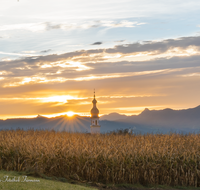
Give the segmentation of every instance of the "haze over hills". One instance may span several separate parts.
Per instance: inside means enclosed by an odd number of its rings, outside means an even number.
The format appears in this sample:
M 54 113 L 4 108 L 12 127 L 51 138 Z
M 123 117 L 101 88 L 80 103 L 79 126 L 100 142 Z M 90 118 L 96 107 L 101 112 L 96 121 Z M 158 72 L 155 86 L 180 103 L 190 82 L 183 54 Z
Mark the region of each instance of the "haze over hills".
M 200 128 L 200 106 L 196 106 L 198 107 L 188 109 L 180 110 L 175 110 L 167 108 L 168 109 L 160 110 L 150 110 L 147 108 L 137 116 L 129 116 L 124 120 L 119 120 L 129 123 L 135 122 L 144 125 L 152 126 L 156 127 L 160 127 L 171 128 L 169 127 L 176 128 Z
M 136 129 L 135 131 L 140 131 L 140 130 L 144 132 L 150 131 L 155 132 L 156 130 L 165 133 L 170 131 L 174 131 L 179 132 L 179 131 L 186 132 L 196 132 L 200 131 L 200 106 L 196 106 L 198 107 L 180 110 L 175 110 L 168 108 L 161 110 L 150 110 L 147 108 L 142 112 L 138 115 L 127 116 L 114 113 L 109 114 L 104 117 L 103 115 L 100 120 L 104 120 L 104 119 L 117 122 L 118 123 L 123 123 L 124 125 L 128 124 L 132 124 Z
M 129 116 L 123 115 L 115 112 L 113 113 L 109 113 L 111 114 L 104 115 L 100 117 L 100 120 L 106 120 L 113 121 L 121 119 L 125 119 Z
M 147 108 L 142 112 L 138 115 L 129 116 L 121 115 L 117 113 L 113 113 L 106 115 L 102 116 L 100 121 L 101 129 L 101 133 L 109 132 L 120 129 L 130 129 L 135 133 L 139 133 L 143 134 L 148 133 L 169 133 L 170 131 L 175 132 L 181 132 L 185 133 L 194 132 L 200 132 L 200 106 L 196 106 L 198 107 L 188 109 L 180 110 L 174 110 L 169 108 L 162 110 L 150 110 Z M 84 117 L 76 115 L 72 117 L 69 117 L 65 115 L 52 118 L 48 118 L 38 115 L 38 117 L 29 119 L 14 119 L 0 120 L 0 130 L 11 130 L 22 129 L 26 130 L 30 129 L 37 130 L 52 130 L 59 131 L 82 132 L 86 133 L 90 131 L 90 117 Z
M 47 118 L 40 115 L 38 117 L 34 118 L 26 118 L 14 119 L 0 120 L 0 130 L 14 130 L 19 129 L 30 130 L 28 129 L 37 130 L 50 130 L 61 131 L 78 132 L 89 133 L 90 131 L 91 120 L 90 117 L 84 117 L 76 115 L 72 117 L 69 117 L 65 115 L 60 116 L 52 118 Z M 124 129 L 133 127 L 132 126 L 132 124 L 124 124 L 123 122 L 107 121 L 105 120 L 100 122 L 101 128 L 101 133 L 109 132 L 115 130 L 123 128 Z

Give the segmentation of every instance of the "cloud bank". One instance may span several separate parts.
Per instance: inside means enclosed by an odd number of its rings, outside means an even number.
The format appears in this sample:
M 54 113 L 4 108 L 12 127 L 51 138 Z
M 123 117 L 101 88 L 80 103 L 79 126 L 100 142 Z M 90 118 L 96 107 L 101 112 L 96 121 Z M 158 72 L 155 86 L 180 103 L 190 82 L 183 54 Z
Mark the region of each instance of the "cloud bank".
M 137 22 L 138 21 L 134 22 L 125 20 L 118 21 L 112 20 L 95 20 L 93 21 L 86 21 L 80 24 L 81 23 L 62 23 L 46 22 L 30 23 L 26 23 L 7 25 L 3 25 L 0 27 L 0 31 L 20 30 L 27 30 L 33 32 L 37 32 L 53 30 L 57 29 L 66 30 L 85 29 L 94 28 L 98 28 L 102 27 L 107 28 L 119 28 L 121 27 L 130 28 L 142 25 L 147 23 Z
M 99 89 L 98 96 L 99 104 L 103 113 L 110 113 L 110 108 L 122 111 L 127 114 L 136 113 L 144 106 L 149 107 L 156 106 L 162 108 L 170 105 L 174 105 L 178 107 L 190 97 L 190 104 L 196 102 L 199 97 L 200 90 L 197 87 L 200 78 L 200 67 L 199 63 L 200 57 L 200 36 L 194 36 L 192 37 L 186 37 L 175 39 L 168 39 L 161 41 L 152 41 L 120 45 L 109 48 L 82 50 L 60 54 L 42 55 L 25 57 L 14 60 L 0 61 L 0 89 L 2 93 L 0 100 L 1 105 L 1 98 L 12 98 L 9 100 L 13 103 L 17 101 L 11 96 L 15 96 L 22 104 L 28 104 L 33 105 L 30 99 L 35 100 L 48 99 L 49 95 L 57 97 L 72 93 L 71 96 L 78 93 L 78 99 L 70 100 L 64 103 L 44 102 L 37 103 L 41 110 L 42 105 L 47 108 L 52 107 L 54 111 L 59 108 L 59 111 L 69 109 L 74 110 L 76 106 L 80 113 L 90 109 L 91 91 L 94 87 Z M 44 52 L 51 52 L 49 49 Z M 25 98 L 23 103 L 23 96 Z M 3 101 L 9 101 L 4 99 Z

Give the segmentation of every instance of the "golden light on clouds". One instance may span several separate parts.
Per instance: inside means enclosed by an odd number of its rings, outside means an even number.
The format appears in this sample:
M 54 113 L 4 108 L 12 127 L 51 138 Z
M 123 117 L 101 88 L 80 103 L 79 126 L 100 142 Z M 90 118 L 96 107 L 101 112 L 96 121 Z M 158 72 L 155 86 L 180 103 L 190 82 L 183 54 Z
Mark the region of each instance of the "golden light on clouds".
M 141 52 L 140 51 L 136 52 L 128 53 L 107 53 L 103 51 L 102 53 L 83 54 L 83 55 L 79 56 L 75 56 L 71 59 L 73 60 L 77 60 L 76 59 L 83 63 L 89 61 L 94 63 L 103 62 L 109 62 L 130 61 L 143 61 L 152 60 L 160 58 L 174 57 L 185 56 L 200 55 L 200 50 L 198 47 L 194 46 L 190 46 L 186 48 L 176 47 L 172 47 L 163 52 L 158 50 L 145 51 Z M 91 69 L 86 67 L 82 69 Z
M 80 97 L 68 95 L 57 95 L 57 96 L 41 97 L 36 97 L 24 98 L 26 97 L 22 98 L 0 98 L 0 101 L 14 101 L 12 100 L 17 101 L 17 100 L 20 101 L 35 101 L 43 103 L 61 103 L 65 104 L 66 103 L 70 100 L 83 100 L 88 98 L 86 98 Z
M 153 41 L 142 44 L 138 43 L 129 44 L 114 46 L 113 48 L 81 50 L 62 54 L 53 54 L 38 56 L 24 57 L 14 60 L 1 60 L 0 69 L 0 86 L 2 94 L 0 98 L 0 106 L 7 108 L 0 111 L 0 115 L 10 117 L 14 115 L 21 116 L 27 114 L 27 117 L 39 114 L 48 117 L 53 117 L 61 115 L 73 116 L 75 114 L 88 116 L 92 105 L 93 89 L 97 89 L 96 95 L 101 115 L 113 112 L 122 113 L 128 115 L 138 114 L 146 108 L 153 109 L 162 109 L 166 107 L 182 107 L 183 102 L 186 102 L 187 97 L 191 97 L 190 102 L 197 100 L 196 96 L 200 93 L 196 87 L 199 77 L 200 70 L 199 63 L 200 49 L 198 46 L 188 45 L 185 47 L 177 46 L 172 44 L 179 43 L 179 40 L 166 40 L 158 42 Z M 13 108 L 18 108 L 22 111 L 14 113 Z M 36 53 L 29 50 L 20 52 L 29 53 Z M 103 44 L 103 42 L 97 42 L 96 43 Z M 49 51 L 48 48 L 45 53 Z M 196 91 L 196 93 L 191 92 Z
M 79 71 L 90 70 L 91 68 L 86 66 L 80 62 L 77 62 L 69 60 L 64 60 L 66 61 L 59 61 L 55 62 L 45 63 L 44 64 L 38 63 L 38 66 L 40 66 L 40 68 L 51 68 L 55 67 L 68 68 L 74 68 L 74 70 Z
M 11 72 L 3 71 L 2 72 L 1 70 L 0 75 L 6 75 L 13 74 Z
M 187 73 L 189 74 L 181 75 L 183 77 L 200 77 L 200 73 Z
M 68 100 L 81 100 L 86 98 L 80 98 L 69 95 L 61 95 L 59 96 L 53 96 L 41 98 L 35 98 L 35 99 L 40 101 L 43 102 L 54 102 L 67 103 Z
M 108 53 L 108 55 L 104 55 L 103 58 L 106 59 L 120 58 L 122 55 L 120 54 L 113 54 L 115 55 L 111 54 L 109 55 Z
M 13 77 L 14 80 L 10 82 L 4 82 L 6 83 L 2 86 L 5 87 L 15 87 L 29 84 L 50 83 L 62 83 L 68 81 L 86 81 L 99 80 L 106 79 L 119 78 L 136 76 L 140 76 L 156 74 L 160 74 L 176 72 L 181 71 L 187 69 L 185 68 L 175 68 L 171 69 L 150 70 L 138 72 L 132 72 L 114 73 L 102 74 L 90 75 L 90 74 L 83 77 L 65 78 L 67 77 L 55 77 L 55 76 L 50 78 L 41 76 L 23 77 Z M 0 77 L 0 80 L 4 80 L 5 79 L 4 77 Z
M 59 82 L 57 83 L 62 82 L 64 82 L 68 80 L 63 77 L 58 77 L 51 79 L 49 79 L 45 77 L 35 76 L 31 76 L 33 77 L 17 77 L 13 79 L 17 79 L 12 81 L 14 82 L 9 82 L 3 85 L 3 87 L 15 87 L 27 84 L 42 83 L 50 83 L 53 82 L 51 83 Z M 16 82 L 17 81 L 19 82 Z

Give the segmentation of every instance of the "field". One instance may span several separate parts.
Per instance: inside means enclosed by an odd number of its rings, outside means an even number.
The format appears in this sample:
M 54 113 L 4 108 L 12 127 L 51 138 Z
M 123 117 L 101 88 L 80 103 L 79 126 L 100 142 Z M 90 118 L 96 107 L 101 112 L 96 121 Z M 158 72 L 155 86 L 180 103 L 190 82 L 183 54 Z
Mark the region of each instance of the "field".
M 97 188 L 89 187 L 81 185 L 73 184 L 68 183 L 67 180 L 63 181 L 61 181 L 61 179 L 54 180 L 41 178 L 37 177 L 27 176 L 22 173 L 23 172 L 9 171 L 2 171 L 1 169 L 0 174 L 0 181 L 1 179 L 0 185 L 0 189 L 7 190 L 67 190 L 98 190 Z M 7 176 L 9 177 L 4 177 Z
M 129 184 L 155 185 L 186 186 L 200 187 L 200 135 L 191 134 L 187 135 L 174 134 L 164 135 L 152 135 L 108 134 L 94 135 L 77 133 L 73 133 L 49 131 L 28 131 L 19 130 L 15 131 L 0 131 L 0 168 L 9 171 L 26 171 L 44 174 L 47 176 L 54 176 L 86 182 L 95 182 L 107 184 L 111 183 L 116 184 L 124 183 Z

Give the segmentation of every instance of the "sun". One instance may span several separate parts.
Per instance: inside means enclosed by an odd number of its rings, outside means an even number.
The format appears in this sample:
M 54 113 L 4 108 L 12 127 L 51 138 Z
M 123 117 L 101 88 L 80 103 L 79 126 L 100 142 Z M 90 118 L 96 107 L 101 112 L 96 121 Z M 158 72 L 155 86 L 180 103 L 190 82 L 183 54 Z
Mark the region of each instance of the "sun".
M 74 116 L 76 114 L 72 111 L 68 111 L 67 113 L 66 111 L 66 115 L 70 117 Z

